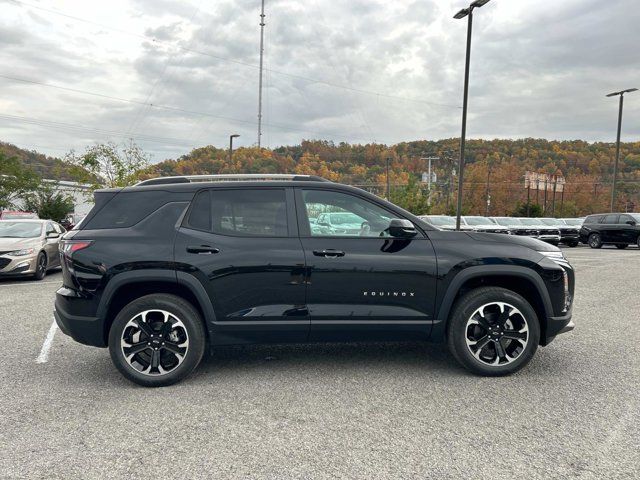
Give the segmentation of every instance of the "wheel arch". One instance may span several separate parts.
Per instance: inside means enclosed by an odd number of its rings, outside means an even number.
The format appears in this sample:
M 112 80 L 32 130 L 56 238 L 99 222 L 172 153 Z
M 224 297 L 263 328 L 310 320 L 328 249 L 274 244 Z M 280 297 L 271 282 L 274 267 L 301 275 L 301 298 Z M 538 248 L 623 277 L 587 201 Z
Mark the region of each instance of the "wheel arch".
M 208 343 L 211 333 L 211 321 L 215 318 L 212 305 L 202 285 L 192 275 L 184 274 L 187 278 L 182 278 L 171 270 L 154 270 L 150 271 L 139 270 L 116 275 L 109 282 L 101 298 L 98 310 L 98 317 L 103 319 L 103 337 L 106 345 L 108 343 L 109 331 L 115 318 L 122 308 L 132 301 L 145 295 L 166 293 L 178 296 L 192 304 L 198 311 L 203 321 Z
M 529 302 L 537 314 L 541 331 L 541 342 L 546 338 L 547 318 L 553 315 L 553 307 L 544 282 L 538 273 L 529 268 L 513 266 L 498 265 L 489 267 L 483 266 L 470 267 L 458 273 L 449 283 L 438 311 L 439 322 L 435 325 L 432 334 L 432 338 L 444 341 L 451 312 L 456 301 L 467 292 L 475 288 L 491 286 L 505 288 L 519 294 Z

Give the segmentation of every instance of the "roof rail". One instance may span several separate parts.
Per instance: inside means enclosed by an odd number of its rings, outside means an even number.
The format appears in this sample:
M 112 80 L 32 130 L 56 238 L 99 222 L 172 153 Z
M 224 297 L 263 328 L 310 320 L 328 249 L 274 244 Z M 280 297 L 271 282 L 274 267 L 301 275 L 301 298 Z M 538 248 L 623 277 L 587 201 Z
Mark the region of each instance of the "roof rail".
M 139 182 L 136 186 L 186 183 L 205 182 L 230 181 L 310 181 L 328 182 L 329 181 L 321 177 L 312 175 L 286 174 L 219 174 L 217 175 L 194 175 L 176 176 L 160 177 Z

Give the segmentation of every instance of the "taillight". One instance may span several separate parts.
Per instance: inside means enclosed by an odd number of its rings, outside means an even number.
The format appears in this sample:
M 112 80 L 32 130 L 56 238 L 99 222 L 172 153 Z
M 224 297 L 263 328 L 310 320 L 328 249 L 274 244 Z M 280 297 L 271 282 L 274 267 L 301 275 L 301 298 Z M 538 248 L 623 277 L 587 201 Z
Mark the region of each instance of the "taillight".
M 86 248 L 92 244 L 92 241 L 82 240 L 65 240 L 61 245 L 61 249 L 62 253 L 70 257 L 73 253 Z

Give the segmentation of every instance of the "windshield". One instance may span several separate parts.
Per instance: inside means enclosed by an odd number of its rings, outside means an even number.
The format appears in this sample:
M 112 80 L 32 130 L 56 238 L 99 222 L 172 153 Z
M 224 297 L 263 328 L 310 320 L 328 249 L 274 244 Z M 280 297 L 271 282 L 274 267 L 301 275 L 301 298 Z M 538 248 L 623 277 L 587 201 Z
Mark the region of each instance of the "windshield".
M 498 224 L 504 226 L 521 226 L 522 224 L 517 218 L 507 217 L 498 217 L 493 220 Z
M 22 212 L 5 212 L 1 215 L 3 220 L 16 219 L 24 219 L 37 218 L 37 215 L 33 214 L 34 213 Z
M 495 223 L 489 219 L 490 218 L 479 216 L 474 216 L 472 217 L 463 217 L 465 221 L 468 225 L 478 226 L 479 225 L 491 225 Z
M 0 224 L 0 238 L 35 238 L 40 236 L 42 227 L 41 223 L 31 222 L 18 222 L 2 221 Z
M 640 214 L 636 213 L 631 213 L 627 214 L 630 215 L 636 222 L 640 222 Z
M 580 226 L 583 224 L 584 219 L 578 218 L 577 219 L 567 218 L 568 219 L 563 219 L 563 220 L 567 225 Z
M 549 226 L 556 226 L 563 225 L 563 224 L 560 220 L 552 218 L 544 218 L 540 220 L 542 221 L 542 223 Z
M 523 225 L 531 226 L 540 225 L 541 222 L 540 219 L 525 218 L 521 218 L 520 221 Z
M 426 217 L 429 222 L 436 226 L 454 226 L 456 221 L 452 218 L 454 217 L 442 216 L 429 216 L 427 217 Z
M 351 213 L 334 213 L 330 215 L 330 220 L 332 225 L 357 224 L 361 224 L 365 220 L 357 215 Z

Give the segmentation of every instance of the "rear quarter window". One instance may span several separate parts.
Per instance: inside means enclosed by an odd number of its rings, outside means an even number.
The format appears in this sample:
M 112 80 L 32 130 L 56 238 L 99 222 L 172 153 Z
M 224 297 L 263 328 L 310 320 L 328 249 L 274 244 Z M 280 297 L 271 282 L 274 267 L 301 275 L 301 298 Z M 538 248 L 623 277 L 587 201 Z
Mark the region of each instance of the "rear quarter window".
M 145 191 L 143 192 L 123 192 L 117 194 L 109 201 L 92 217 L 86 225 L 83 225 L 83 229 L 101 229 L 124 228 L 130 227 L 136 224 L 153 212 L 172 200 L 171 196 L 168 192 L 162 191 Z

